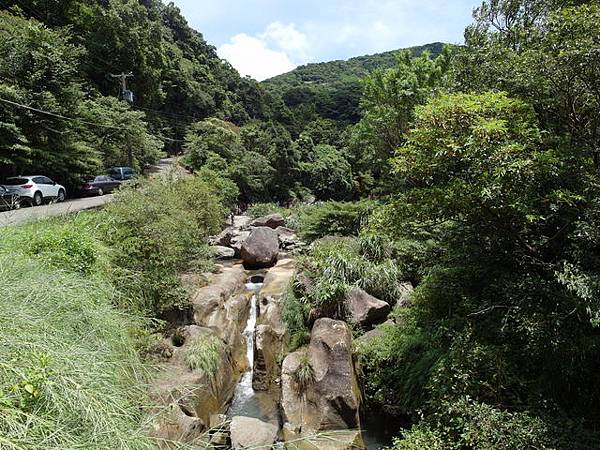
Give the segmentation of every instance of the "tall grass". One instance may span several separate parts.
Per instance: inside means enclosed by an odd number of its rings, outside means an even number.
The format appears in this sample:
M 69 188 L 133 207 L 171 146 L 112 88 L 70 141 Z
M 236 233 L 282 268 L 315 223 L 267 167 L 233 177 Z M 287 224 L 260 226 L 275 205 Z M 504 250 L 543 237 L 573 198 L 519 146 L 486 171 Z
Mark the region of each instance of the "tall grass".
M 222 355 L 225 350 L 225 343 L 215 335 L 202 334 L 194 337 L 186 349 L 185 359 L 190 369 L 200 371 L 210 377 L 214 377 L 218 371 L 220 363 L 222 359 Z
M 136 325 L 130 317 L 111 306 L 112 291 L 110 285 L 76 273 L 50 268 L 43 258 L 31 259 L 21 252 L 0 252 L 0 369 L 0 448 L 38 450 L 97 449 L 144 449 L 155 448 L 143 433 L 144 369 L 138 358 L 129 331 Z

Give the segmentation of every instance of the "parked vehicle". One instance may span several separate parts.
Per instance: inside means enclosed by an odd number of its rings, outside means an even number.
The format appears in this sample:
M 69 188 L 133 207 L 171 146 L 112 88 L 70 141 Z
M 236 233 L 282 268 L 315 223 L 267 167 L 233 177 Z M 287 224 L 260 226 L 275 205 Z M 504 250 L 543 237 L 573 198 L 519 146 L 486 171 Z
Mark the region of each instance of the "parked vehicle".
M 6 187 L 0 185 L 0 211 L 7 211 L 20 208 L 20 196 L 15 193 L 9 192 Z
M 38 175 L 34 176 L 21 176 L 8 178 L 4 184 L 5 188 L 11 193 L 19 195 L 22 202 L 26 202 L 33 206 L 39 206 L 46 202 L 54 200 L 62 203 L 66 197 L 66 190 L 63 185 L 58 184 L 46 176 Z
M 114 179 L 120 181 L 124 181 L 129 180 L 133 178 L 137 175 L 133 169 L 129 167 L 114 167 L 107 170 L 107 174 Z
M 121 181 L 113 179 L 112 177 L 105 175 L 101 176 L 97 176 L 92 180 L 87 182 L 82 186 L 81 190 L 84 195 L 97 195 L 101 196 L 107 193 L 111 193 L 121 185 Z

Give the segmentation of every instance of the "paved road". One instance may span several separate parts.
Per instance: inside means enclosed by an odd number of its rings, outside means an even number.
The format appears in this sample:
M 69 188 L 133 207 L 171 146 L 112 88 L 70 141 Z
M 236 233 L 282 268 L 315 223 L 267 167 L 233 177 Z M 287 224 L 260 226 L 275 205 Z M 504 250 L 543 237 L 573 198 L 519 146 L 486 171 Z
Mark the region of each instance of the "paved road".
M 0 227 L 5 226 L 18 224 L 55 216 L 73 213 L 80 211 L 96 208 L 101 206 L 113 199 L 113 194 L 100 197 L 93 197 L 71 200 L 61 203 L 57 203 L 36 207 L 28 207 L 13 211 L 0 212 Z
M 113 199 L 113 195 L 106 195 L 101 197 L 92 197 L 79 199 L 69 200 L 63 203 L 57 203 L 36 207 L 23 208 L 15 211 L 0 212 L 0 227 L 18 224 L 55 216 L 63 215 L 100 207 Z M 190 174 L 182 168 L 177 165 L 177 158 L 173 157 L 160 160 L 155 166 L 152 166 L 148 172 L 151 174 L 170 174 L 174 169 L 177 176 L 190 176 Z

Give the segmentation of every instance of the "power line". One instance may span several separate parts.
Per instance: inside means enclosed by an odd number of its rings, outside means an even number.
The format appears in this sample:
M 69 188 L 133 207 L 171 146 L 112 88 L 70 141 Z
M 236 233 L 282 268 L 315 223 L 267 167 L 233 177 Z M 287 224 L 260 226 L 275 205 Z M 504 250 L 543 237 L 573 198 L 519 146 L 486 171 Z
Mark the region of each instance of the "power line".
M 38 113 L 68 121 L 80 123 L 102 128 L 115 129 L 121 130 L 128 128 L 121 127 L 90 122 L 77 118 L 68 117 L 62 115 L 25 105 L 2 98 L 0 98 L 0 102 L 3 102 L 19 108 L 26 109 Z
M 119 130 L 124 130 L 133 131 L 130 127 L 107 125 L 86 121 L 82 119 L 69 117 L 59 114 L 48 111 L 43 110 L 11 101 L 0 97 L 0 101 L 13 106 L 32 111 L 37 113 L 42 114 L 53 117 L 63 120 L 80 123 L 100 128 Z M 161 136 L 162 139 L 169 142 L 184 142 L 186 141 L 169 138 L 165 136 Z

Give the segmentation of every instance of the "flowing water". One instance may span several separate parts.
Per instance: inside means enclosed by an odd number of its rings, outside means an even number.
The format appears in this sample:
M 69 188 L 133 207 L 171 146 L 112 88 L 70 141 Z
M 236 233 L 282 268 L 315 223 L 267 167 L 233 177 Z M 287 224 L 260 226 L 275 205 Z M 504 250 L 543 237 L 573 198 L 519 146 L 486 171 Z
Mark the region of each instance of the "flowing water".
M 246 284 L 246 289 L 253 293 L 250 304 L 250 311 L 246 327 L 243 333 L 246 340 L 248 369 L 246 370 L 236 388 L 233 400 L 229 410 L 229 416 L 246 416 L 259 418 L 260 411 L 256 397 L 256 394 L 252 386 L 254 358 L 254 338 L 257 315 L 257 297 L 258 293 L 262 287 L 262 282 L 250 282 Z

